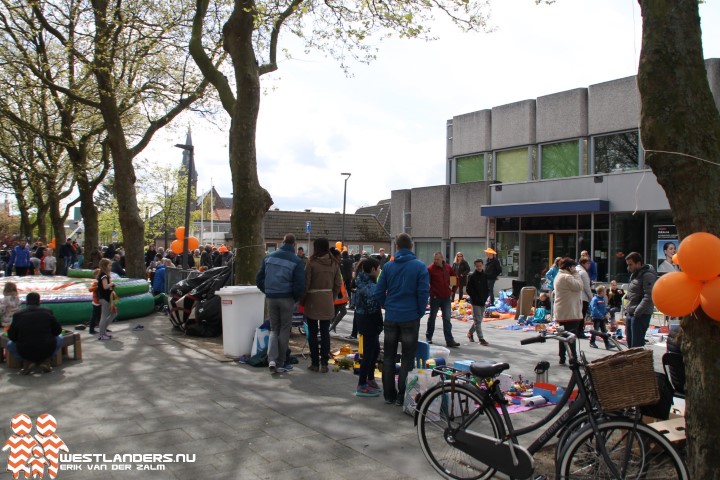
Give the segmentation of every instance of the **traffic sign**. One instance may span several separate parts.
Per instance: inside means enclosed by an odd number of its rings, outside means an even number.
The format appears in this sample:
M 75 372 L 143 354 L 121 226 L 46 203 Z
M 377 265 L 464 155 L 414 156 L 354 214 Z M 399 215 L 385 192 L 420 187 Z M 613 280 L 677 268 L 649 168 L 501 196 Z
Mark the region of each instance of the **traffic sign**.
M 310 234 L 311 232 L 311 221 L 306 221 L 306 229 L 305 229 L 307 234 Z

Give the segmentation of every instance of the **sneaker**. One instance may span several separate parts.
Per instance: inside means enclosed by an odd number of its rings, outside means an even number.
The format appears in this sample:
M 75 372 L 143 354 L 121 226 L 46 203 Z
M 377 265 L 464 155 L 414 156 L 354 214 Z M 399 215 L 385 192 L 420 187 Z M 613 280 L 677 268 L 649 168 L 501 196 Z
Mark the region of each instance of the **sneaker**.
M 486 340 L 481 338 L 480 340 L 479 338 L 479 343 L 483 346 L 488 346 L 489 344 Z
M 21 375 L 29 375 L 32 371 L 33 367 L 35 366 L 34 363 L 27 363 L 18 373 Z
M 431 338 L 427 338 L 426 336 L 426 341 L 428 344 L 432 344 L 433 343 Z
M 277 367 L 276 369 L 275 367 L 275 372 L 278 373 L 288 373 L 290 370 L 288 368 L 284 367 Z
M 379 392 L 383 391 L 376 381 L 374 379 L 367 382 L 367 386 Z
M 353 340 L 357 340 L 357 336 L 349 335 L 343 338 L 346 338 L 344 339 Z
M 144 326 L 140 324 L 138 324 L 132 329 L 136 331 L 143 330 L 144 330 Z
M 41 362 L 40 367 L 44 373 L 48 373 L 52 372 L 53 369 L 50 363 L 50 361 L 46 361 L 42 363 Z
M 447 342 L 447 347 L 453 348 L 455 347 L 459 347 L 461 344 L 457 342 L 453 341 L 452 341 L 448 343 Z
M 319 366 L 317 365 L 311 365 L 307 368 L 311 371 L 318 372 L 319 370 Z
M 395 406 L 403 406 L 403 396 L 398 396 L 395 401 Z
M 98 340 L 104 341 L 113 339 L 112 338 L 112 336 L 108 335 L 100 335 L 98 338 Z
M 276 366 L 276 362 L 272 361 L 270 361 L 269 364 L 269 370 L 271 374 L 272 374 L 276 373 L 277 369 Z
M 384 401 L 384 403 L 390 405 L 394 405 L 396 401 L 396 399 L 392 398 L 385 398 Z
M 375 390 L 370 388 L 366 385 L 362 385 L 364 386 L 359 386 L 356 388 L 355 395 L 359 397 L 378 397 L 380 393 Z
M 466 335 L 470 342 L 474 342 L 474 336 L 473 334 L 468 332 Z
M 591 342 L 590 341 L 589 346 L 593 348 L 597 348 L 599 347 L 595 344 L 597 343 Z
M 320 368 L 320 373 L 328 373 L 329 371 L 329 369 L 327 365 L 322 365 Z
M 97 330 L 91 329 L 90 331 L 89 329 L 89 334 L 91 335 L 95 335 L 99 332 Z
M 293 365 L 289 364 L 285 364 L 283 368 L 286 370 L 284 371 L 290 371 L 294 369 Z
M 560 359 L 558 363 L 560 364 L 558 365 L 566 365 L 566 360 L 564 359 Z

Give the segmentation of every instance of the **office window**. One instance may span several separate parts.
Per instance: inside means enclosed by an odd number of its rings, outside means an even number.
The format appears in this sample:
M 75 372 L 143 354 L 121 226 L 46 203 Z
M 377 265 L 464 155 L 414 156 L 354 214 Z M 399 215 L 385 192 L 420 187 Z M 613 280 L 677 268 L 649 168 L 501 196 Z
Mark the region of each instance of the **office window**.
M 496 152 L 496 180 L 503 182 L 523 182 L 528 180 L 528 148 L 511 150 Z
M 433 262 L 434 253 L 437 251 L 441 251 L 441 241 L 431 242 L 433 241 L 428 242 L 416 241 L 414 244 L 415 254 L 418 259 L 427 265 Z
M 541 179 L 547 179 L 579 176 L 579 141 L 571 141 L 545 145 L 541 146 Z
M 470 156 L 462 157 L 456 159 L 456 183 L 462 183 L 478 181 L 483 181 L 485 178 L 485 154 L 479 154 Z
M 476 258 L 485 259 L 486 255 L 484 252 L 485 248 L 485 241 L 476 242 L 466 241 L 464 242 L 454 242 L 454 249 L 451 253 L 450 260 L 451 264 L 454 260 L 456 252 L 462 252 L 466 261 L 467 261 L 471 268 L 471 270 L 475 270 L 473 263 Z
M 594 167 L 595 173 L 607 173 L 630 170 L 635 170 L 639 169 L 640 160 L 639 139 L 638 131 L 634 131 L 595 137 L 593 138 L 594 152 Z

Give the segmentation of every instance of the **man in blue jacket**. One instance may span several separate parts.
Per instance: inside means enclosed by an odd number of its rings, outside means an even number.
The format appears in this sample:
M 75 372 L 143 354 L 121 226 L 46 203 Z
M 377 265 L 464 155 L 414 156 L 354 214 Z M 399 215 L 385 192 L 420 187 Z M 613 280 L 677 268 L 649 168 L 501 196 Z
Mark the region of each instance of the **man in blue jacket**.
M 413 243 L 409 235 L 402 233 L 395 238 L 397 250 L 393 260 L 385 264 L 381 273 L 374 291 L 373 298 L 385 308 L 384 335 L 384 357 L 382 377 L 385 403 L 399 405 L 403 404 L 408 373 L 414 369 L 420 323 L 420 319 L 425 313 L 430 290 L 429 274 L 426 266 L 418 260 L 412 251 Z M 395 362 L 399 342 L 402 344 L 402 357 L 397 389 L 395 383 Z
M 9 264 L 10 273 L 14 265 L 16 276 L 26 276 L 31 265 L 30 256 L 30 250 L 27 248 L 25 240 L 20 240 L 18 244 L 12 249 Z
M 268 311 L 271 328 L 268 349 L 268 361 L 271 374 L 288 372 L 285 362 L 292 324 L 292 316 L 295 304 L 303 295 L 305 290 L 305 264 L 295 253 L 296 240 L 293 234 L 288 234 L 284 237 L 282 246 L 277 250 L 267 255 L 264 259 L 260 269 L 256 276 L 256 285 L 266 295 Z

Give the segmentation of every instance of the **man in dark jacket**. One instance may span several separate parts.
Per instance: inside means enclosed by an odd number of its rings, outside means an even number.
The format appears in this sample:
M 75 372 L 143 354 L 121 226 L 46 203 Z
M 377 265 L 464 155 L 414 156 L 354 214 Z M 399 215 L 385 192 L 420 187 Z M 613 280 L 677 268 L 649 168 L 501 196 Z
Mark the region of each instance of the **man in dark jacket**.
M 636 252 L 632 252 L 625 257 L 629 272 L 631 273 L 629 286 L 626 295 L 627 302 L 626 311 L 626 332 L 627 343 L 629 348 L 644 346 L 645 337 L 654 309 L 654 304 L 652 300 L 652 289 L 657 279 L 657 275 L 653 267 L 648 264 L 643 264 L 642 256 Z
M 7 346 L 8 352 L 24 362 L 20 374 L 26 375 L 30 373 L 35 364 L 39 364 L 45 373 L 52 371 L 50 360 L 62 346 L 63 340 L 61 335 L 62 329 L 51 310 L 40 307 L 40 295 L 36 292 L 29 292 L 26 297 L 26 308 L 15 313 L 8 331 L 8 337 L 10 341 Z
M 488 293 L 490 300 L 490 306 L 493 306 L 495 302 L 494 291 L 494 286 L 497 279 L 502 273 L 502 267 L 499 261 L 496 257 L 497 253 L 490 247 L 483 251 L 486 253 L 487 257 L 485 264 L 485 274 L 487 278 L 488 288 Z
M 292 323 L 292 319 L 295 303 L 305 294 L 305 266 L 302 260 L 295 253 L 296 240 L 294 235 L 286 234 L 280 248 L 266 256 L 256 276 L 256 285 L 267 297 L 267 309 L 271 327 L 270 337 L 268 343 L 268 360 L 271 373 L 282 373 L 288 371 L 285 362 Z
M 467 334 L 470 341 L 474 342 L 473 333 L 477 332 L 478 340 L 483 346 L 487 346 L 488 342 L 484 338 L 482 331 L 482 325 L 485 303 L 488 297 L 488 284 L 486 275 L 483 269 L 483 262 L 481 258 L 474 261 L 475 271 L 467 278 L 467 292 L 470 297 L 472 308 L 473 320 L 473 324 L 470 328 Z

